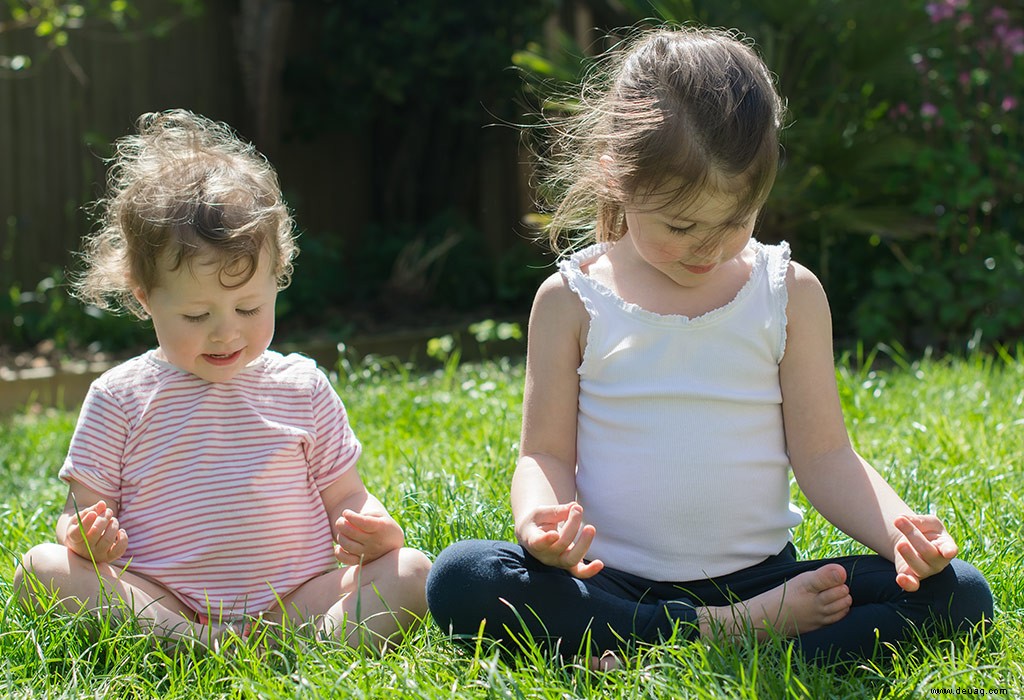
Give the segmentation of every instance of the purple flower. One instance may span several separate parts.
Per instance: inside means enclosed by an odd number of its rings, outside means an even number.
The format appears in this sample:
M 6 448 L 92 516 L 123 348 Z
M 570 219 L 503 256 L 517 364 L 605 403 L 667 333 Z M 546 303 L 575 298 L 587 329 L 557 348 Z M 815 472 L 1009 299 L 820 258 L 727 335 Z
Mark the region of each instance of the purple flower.
M 1007 95 L 1009 96 L 1004 97 L 1001 104 L 1001 107 L 1004 112 L 1009 112 L 1015 109 L 1018 105 L 1018 101 L 1015 97 Z
M 931 2 L 927 4 L 925 9 L 933 24 L 953 18 L 957 10 L 966 8 L 969 4 L 969 0 L 939 0 L 936 2 Z
M 1008 52 L 1014 55 L 1019 55 L 1024 54 L 1024 29 L 1017 27 L 1009 27 L 1005 25 L 996 26 L 993 32 L 999 44 Z
M 930 119 L 936 117 L 939 111 L 937 107 L 932 103 L 926 102 L 921 105 L 920 112 L 921 116 L 926 119 Z
M 953 17 L 954 11 L 952 7 L 946 2 L 933 2 L 926 5 L 926 11 L 930 18 L 932 23 L 938 23 Z
M 1002 6 L 994 6 L 989 13 L 989 19 L 996 24 L 1005 24 L 1009 19 L 1009 13 Z

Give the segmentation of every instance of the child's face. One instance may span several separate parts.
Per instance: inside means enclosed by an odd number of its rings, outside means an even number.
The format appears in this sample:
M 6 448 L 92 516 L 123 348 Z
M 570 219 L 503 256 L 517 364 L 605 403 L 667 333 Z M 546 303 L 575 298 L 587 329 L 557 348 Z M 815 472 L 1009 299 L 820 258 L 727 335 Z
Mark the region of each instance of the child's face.
M 627 237 L 643 260 L 683 286 L 698 286 L 708 280 L 720 266 L 738 256 L 751 240 L 756 219 L 756 213 L 741 221 L 733 220 L 736 199 L 725 193 L 712 191 L 683 207 L 664 206 L 655 199 L 635 198 L 627 202 L 625 210 Z
M 183 264 L 176 270 L 162 269 L 157 286 L 148 291 L 136 290 L 136 295 L 152 318 L 162 358 L 179 368 L 211 382 L 227 382 L 267 349 L 273 337 L 277 283 L 264 254 L 260 256 L 259 266 L 251 279 L 237 288 L 225 288 L 220 282 L 233 283 L 232 277 L 221 275 L 221 266 L 215 262 L 198 259 L 191 265 Z

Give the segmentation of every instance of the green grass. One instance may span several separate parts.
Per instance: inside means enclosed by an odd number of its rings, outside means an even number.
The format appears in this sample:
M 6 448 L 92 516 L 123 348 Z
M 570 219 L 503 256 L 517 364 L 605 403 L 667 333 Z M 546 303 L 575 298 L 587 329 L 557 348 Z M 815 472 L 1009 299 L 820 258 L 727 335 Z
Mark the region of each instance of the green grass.
M 621 672 L 598 674 L 552 660 L 535 648 L 516 661 L 502 661 L 487 643 L 470 652 L 453 646 L 433 625 L 424 625 L 393 652 L 378 660 L 340 646 L 297 637 L 285 639 L 275 652 L 259 652 L 238 643 L 216 652 L 165 653 L 130 625 L 106 628 L 92 641 L 82 623 L 59 616 L 27 614 L 11 603 L 11 578 L 18 553 L 49 538 L 66 491 L 56 478 L 75 421 L 73 412 L 29 412 L 0 420 L 0 549 L 0 696 L 18 698 L 206 698 L 451 697 L 570 698 L 578 697 L 813 698 L 943 697 L 932 691 L 1005 691 L 1010 698 L 1024 695 L 1024 580 L 1021 576 L 1023 476 L 1016 466 L 1024 450 L 1024 351 L 958 359 L 844 358 L 837 373 L 853 441 L 914 508 L 939 512 L 961 545 L 962 555 L 986 573 L 995 593 L 997 621 L 982 638 L 949 642 L 930 639 L 901 648 L 891 661 L 844 670 L 806 666 L 783 642 L 724 644 L 679 641 L 645 649 Z M 409 543 L 433 555 L 455 540 L 476 537 L 512 538 L 507 489 L 517 449 L 523 364 L 501 360 L 425 373 L 371 361 L 342 369 L 339 386 L 365 450 L 360 468 L 366 481 L 405 527 Z M 812 512 L 794 536 L 805 557 L 829 556 L 862 551 Z

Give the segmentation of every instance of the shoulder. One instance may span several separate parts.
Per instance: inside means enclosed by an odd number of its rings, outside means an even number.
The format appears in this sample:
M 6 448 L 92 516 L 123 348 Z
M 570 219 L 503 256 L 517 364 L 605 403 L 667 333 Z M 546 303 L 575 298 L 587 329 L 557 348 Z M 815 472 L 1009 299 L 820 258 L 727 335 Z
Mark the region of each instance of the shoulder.
M 826 293 L 820 281 L 814 273 L 799 263 L 790 261 L 786 274 L 787 301 L 786 312 L 787 348 L 783 359 L 801 357 L 805 349 L 812 353 L 827 352 L 831 362 L 832 323 L 829 305 Z
M 90 387 L 90 394 L 100 394 L 119 402 L 128 402 L 132 397 L 148 395 L 158 388 L 168 372 L 165 367 L 154 360 L 153 350 L 125 361 L 107 370 L 93 381 Z
M 266 380 L 291 384 L 298 383 L 309 383 L 317 380 L 317 375 L 323 375 L 313 359 L 297 353 L 290 353 L 286 355 L 267 349 L 253 366 L 258 375 Z
M 569 282 L 562 272 L 558 271 L 546 278 L 539 288 L 535 296 L 531 318 L 531 327 L 535 320 L 540 321 L 550 320 L 563 323 L 574 321 L 582 322 L 586 317 L 586 311 L 583 302 L 577 294 L 571 287 Z
M 825 291 L 820 281 L 812 271 L 796 261 L 789 261 L 786 271 L 786 285 L 789 303 L 789 309 L 806 311 L 816 309 L 828 309 L 828 303 Z
M 329 379 L 312 358 L 296 353 L 284 355 L 275 351 L 268 350 L 251 366 L 249 371 L 239 377 L 239 381 L 248 392 L 256 391 L 265 397 L 294 398 L 306 398 L 333 391 Z

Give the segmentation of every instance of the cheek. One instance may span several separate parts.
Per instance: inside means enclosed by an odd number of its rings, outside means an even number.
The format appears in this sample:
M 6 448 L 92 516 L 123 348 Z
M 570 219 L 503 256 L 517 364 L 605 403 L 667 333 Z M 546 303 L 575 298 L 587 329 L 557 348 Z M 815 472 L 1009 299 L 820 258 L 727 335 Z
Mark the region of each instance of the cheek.
M 691 249 L 693 245 L 689 242 L 684 240 L 660 239 L 662 240 L 648 241 L 645 246 L 645 257 L 654 262 L 675 262 L 690 257 L 692 253 Z

